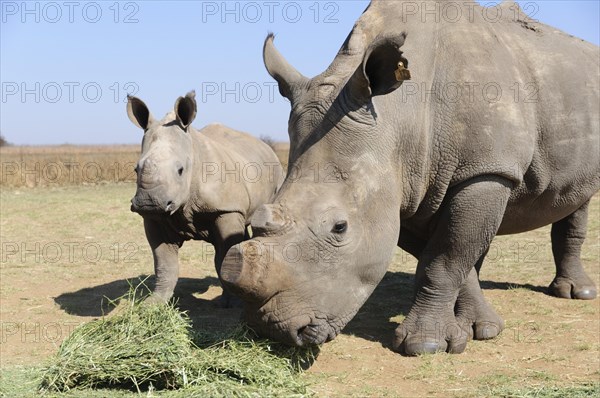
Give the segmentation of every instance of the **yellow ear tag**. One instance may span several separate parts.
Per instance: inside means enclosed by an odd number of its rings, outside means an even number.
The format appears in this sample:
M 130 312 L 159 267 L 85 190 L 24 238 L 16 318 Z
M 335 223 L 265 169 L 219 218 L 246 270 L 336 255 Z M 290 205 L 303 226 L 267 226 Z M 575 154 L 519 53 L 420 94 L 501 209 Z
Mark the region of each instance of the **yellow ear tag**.
M 409 70 L 405 68 L 403 62 L 398 62 L 398 67 L 395 71 L 395 76 L 397 81 L 411 80 L 411 75 Z

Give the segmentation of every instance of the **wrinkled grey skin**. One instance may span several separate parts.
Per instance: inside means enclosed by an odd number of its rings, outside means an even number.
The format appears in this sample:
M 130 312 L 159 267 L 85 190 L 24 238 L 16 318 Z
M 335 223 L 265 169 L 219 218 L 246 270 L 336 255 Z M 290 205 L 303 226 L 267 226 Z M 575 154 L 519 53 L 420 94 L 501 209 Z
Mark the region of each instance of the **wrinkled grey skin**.
M 408 355 L 437 351 L 462 352 L 469 338 L 486 339 L 498 335 L 504 323 L 483 298 L 475 269 L 479 267 L 495 235 L 521 233 L 552 223 L 552 244 L 557 274 L 549 289 L 553 295 L 566 298 L 593 299 L 597 288 L 581 267 L 580 250 L 586 234 L 587 203 L 600 187 L 599 154 L 599 48 L 545 25 L 515 20 L 509 4 L 503 4 L 504 18 L 495 24 L 483 20 L 480 5 L 473 5 L 472 21 L 467 7 L 460 2 L 463 18 L 455 22 L 402 15 L 402 1 L 372 2 L 357 23 L 331 65 L 323 74 L 310 79 L 301 75 L 274 48 L 272 35 L 265 42 L 264 59 L 268 72 L 277 80 L 281 94 L 291 101 L 289 128 L 291 144 L 290 173 L 272 204 L 261 207 L 251 221 L 255 237 L 230 249 L 222 267 L 223 281 L 246 301 L 245 319 L 260 332 L 293 345 L 319 344 L 334 338 L 368 298 L 385 273 L 397 245 L 417 257 L 416 292 L 411 310 L 396 332 L 394 348 Z M 453 83 L 464 87 L 471 83 L 473 95 L 464 89 L 460 98 L 444 96 L 433 88 Z M 400 60 L 412 72 L 412 82 L 396 80 L 395 71 Z M 492 91 L 484 99 L 481 88 L 492 81 L 504 91 L 498 100 Z M 522 88 L 518 99 L 510 89 L 517 83 Z M 415 90 L 415 82 L 420 95 L 408 95 Z
M 256 138 L 218 124 L 211 124 L 199 131 L 190 126 L 196 115 L 195 94 L 191 92 L 176 101 L 174 110 L 159 121 L 155 120 L 144 103 L 136 97 L 128 97 L 127 112 L 132 123 L 144 130 L 141 156 L 137 164 L 137 191 L 131 202 L 131 210 L 143 216 L 146 236 L 153 252 L 156 286 L 150 299 L 156 301 L 166 301 L 170 299 L 178 279 L 178 251 L 184 242 L 191 239 L 207 241 L 215 246 L 215 264 L 218 275 L 225 254 L 231 246 L 240 242 L 246 237 L 248 221 L 258 207 L 273 200 L 276 191 L 283 179 L 283 171 L 277 157 L 270 147 Z M 225 290 L 222 298 L 225 306 L 231 305 L 235 299 Z

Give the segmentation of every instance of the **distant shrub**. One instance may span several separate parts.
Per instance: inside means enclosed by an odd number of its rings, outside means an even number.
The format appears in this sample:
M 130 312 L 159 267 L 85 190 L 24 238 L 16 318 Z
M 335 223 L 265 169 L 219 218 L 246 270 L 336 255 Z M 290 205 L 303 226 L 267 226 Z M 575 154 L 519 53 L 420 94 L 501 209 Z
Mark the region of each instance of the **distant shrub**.
M 260 138 L 263 142 L 270 146 L 274 151 L 276 142 L 274 139 L 267 135 L 261 135 Z

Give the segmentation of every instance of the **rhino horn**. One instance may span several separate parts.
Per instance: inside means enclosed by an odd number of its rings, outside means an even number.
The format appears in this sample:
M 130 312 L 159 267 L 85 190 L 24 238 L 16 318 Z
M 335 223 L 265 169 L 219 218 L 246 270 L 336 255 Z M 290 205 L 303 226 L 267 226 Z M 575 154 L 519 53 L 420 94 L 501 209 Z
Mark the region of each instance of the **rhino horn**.
M 226 288 L 246 301 L 253 302 L 262 302 L 268 300 L 274 293 L 268 288 L 275 285 L 268 283 L 269 272 L 267 271 L 273 259 L 269 259 L 260 244 L 243 242 L 243 243 L 235 245 L 229 249 L 222 263 L 220 271 L 220 277 L 223 284 Z
M 281 54 L 276 48 L 274 44 L 274 34 L 270 32 L 264 42 L 263 53 L 263 60 L 268 73 L 277 81 L 281 95 L 291 100 L 295 89 L 303 83 L 307 81 L 308 79 L 295 69 Z

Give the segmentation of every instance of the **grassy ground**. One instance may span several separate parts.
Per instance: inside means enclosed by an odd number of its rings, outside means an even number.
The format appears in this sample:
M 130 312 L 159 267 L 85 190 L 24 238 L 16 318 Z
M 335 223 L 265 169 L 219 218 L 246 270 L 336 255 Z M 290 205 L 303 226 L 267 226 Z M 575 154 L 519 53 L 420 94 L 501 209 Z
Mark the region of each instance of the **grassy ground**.
M 408 312 L 415 261 L 399 250 L 386 276 L 366 304 L 338 338 L 324 345 L 316 361 L 304 376 L 318 396 L 450 396 L 469 397 L 490 396 L 527 397 L 598 396 L 600 389 L 600 301 L 562 300 L 545 295 L 545 289 L 554 275 L 548 227 L 524 234 L 497 238 L 481 273 L 484 294 L 506 322 L 506 330 L 495 340 L 470 342 L 465 353 L 458 355 L 438 354 L 406 359 L 390 350 L 394 330 Z M 0 356 L 0 395 L 10 397 L 35 396 L 39 370 L 77 324 L 99 317 L 110 310 L 103 297 L 116 298 L 126 292 L 130 282 L 153 272 L 151 254 L 144 237 L 141 217 L 129 211 L 129 200 L 136 190 L 133 183 L 111 183 L 85 186 L 53 186 L 33 188 L 3 188 L 0 194 L 0 317 L 1 333 Z M 180 308 L 188 311 L 195 329 L 228 330 L 236 325 L 239 315 L 237 310 L 219 308 L 216 300 L 220 291 L 212 263 L 212 248 L 200 242 L 187 242 L 180 253 L 181 277 L 176 293 Z M 583 252 L 584 266 L 599 285 L 600 263 L 600 199 L 597 195 L 592 201 L 588 237 Z M 116 397 L 135 396 L 134 392 L 113 391 L 79 391 L 68 395 L 75 397 Z M 185 396 L 178 392 L 153 393 L 148 396 Z

